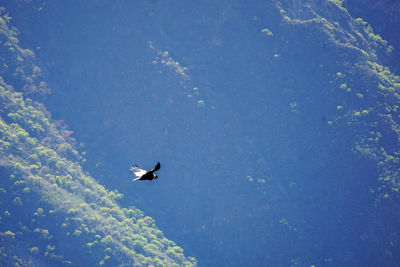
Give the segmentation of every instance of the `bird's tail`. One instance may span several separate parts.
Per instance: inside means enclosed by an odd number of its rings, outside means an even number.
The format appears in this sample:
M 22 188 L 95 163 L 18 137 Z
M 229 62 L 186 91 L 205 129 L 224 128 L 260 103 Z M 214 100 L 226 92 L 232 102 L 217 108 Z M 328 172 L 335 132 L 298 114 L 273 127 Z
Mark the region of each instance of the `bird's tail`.
M 141 178 L 139 177 L 132 180 L 133 181 L 137 181 Z

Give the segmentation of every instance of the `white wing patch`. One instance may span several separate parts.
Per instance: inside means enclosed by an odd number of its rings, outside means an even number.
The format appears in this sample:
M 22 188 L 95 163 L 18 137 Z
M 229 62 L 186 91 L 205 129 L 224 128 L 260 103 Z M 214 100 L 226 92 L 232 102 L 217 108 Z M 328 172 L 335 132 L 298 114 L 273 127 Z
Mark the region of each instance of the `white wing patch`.
M 146 173 L 147 173 L 147 171 L 139 168 L 140 167 L 134 166 L 129 169 L 138 177 L 140 177 Z

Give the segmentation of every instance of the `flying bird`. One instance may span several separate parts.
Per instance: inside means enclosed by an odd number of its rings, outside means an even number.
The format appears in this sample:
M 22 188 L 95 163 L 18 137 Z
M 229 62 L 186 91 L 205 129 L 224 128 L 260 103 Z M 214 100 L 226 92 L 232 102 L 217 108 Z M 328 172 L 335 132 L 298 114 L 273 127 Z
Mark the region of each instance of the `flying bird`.
M 141 169 L 136 165 L 130 168 L 132 169 L 129 169 L 138 177 L 136 178 L 135 178 L 131 181 L 146 180 L 151 180 L 156 179 L 159 177 L 153 173 L 160 169 L 160 163 L 158 162 L 156 166 L 152 170 L 148 171 Z

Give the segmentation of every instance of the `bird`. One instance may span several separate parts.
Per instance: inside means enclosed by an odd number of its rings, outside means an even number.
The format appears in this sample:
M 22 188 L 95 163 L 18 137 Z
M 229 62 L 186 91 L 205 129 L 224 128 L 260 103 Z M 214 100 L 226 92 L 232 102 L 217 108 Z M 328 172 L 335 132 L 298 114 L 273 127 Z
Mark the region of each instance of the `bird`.
M 129 169 L 138 177 L 136 178 L 135 178 L 131 181 L 146 180 L 150 180 L 157 179 L 158 177 L 154 172 L 160 169 L 160 163 L 158 162 L 154 168 L 153 170 L 147 171 L 143 169 L 141 169 L 136 165 L 133 166 Z

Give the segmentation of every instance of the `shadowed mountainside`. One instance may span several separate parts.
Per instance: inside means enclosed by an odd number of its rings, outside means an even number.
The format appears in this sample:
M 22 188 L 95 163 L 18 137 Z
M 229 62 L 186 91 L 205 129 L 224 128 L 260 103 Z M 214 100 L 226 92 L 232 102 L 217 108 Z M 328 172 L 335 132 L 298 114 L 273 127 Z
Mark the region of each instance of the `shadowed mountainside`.
M 84 160 L 74 148 L 74 141 L 70 136 L 70 131 L 53 120 L 42 104 L 25 97 L 13 87 L 20 88 L 25 92 L 45 92 L 45 83 L 36 81 L 40 76 L 40 68 L 33 64 L 35 55 L 30 51 L 19 48 L 16 31 L 8 28 L 7 23 L 9 19 L 3 9 L 0 20 L 1 56 L 1 74 L 12 85 L 8 84 L 0 76 L 0 205 L 1 209 L 0 226 L 0 262 L 2 266 L 139 266 L 147 265 L 158 266 L 196 266 L 196 260 L 183 256 L 183 250 L 172 241 L 168 240 L 155 225 L 155 221 L 134 207 L 123 208 L 117 202 L 123 195 L 115 191 L 109 191 L 82 170 L 81 164 Z
M 128 5 L 123 0 L 110 5 L 107 1 L 70 3 L 65 2 L 19 1 L 20 5 L 30 7 L 15 13 L 25 38 L 41 48 L 38 52 L 50 75 L 48 83 L 58 86 L 46 107 L 70 124 L 88 152 L 88 170 L 108 187 L 117 189 L 126 196 L 119 200 L 122 206 L 136 205 L 157 220 L 157 225 L 206 266 L 324 266 L 377 265 L 394 266 L 399 260 L 399 156 L 399 106 L 400 79 L 391 70 L 393 49 L 364 19 L 352 17 L 339 1 L 314 0 L 256 1 L 219 1 L 185 2 L 160 0 Z M 154 228 L 154 221 L 135 208 L 121 209 L 116 202 L 119 193 L 106 191 L 81 170 L 82 159 L 74 148 L 70 130 L 61 124 L 56 126 L 40 104 L 26 98 L 29 92 L 48 93 L 47 84 L 40 80 L 40 67 L 24 64 L 33 60 L 33 53 L 4 45 L 1 53 L 6 55 L 7 67 L 2 66 L 2 135 L 4 186 L 4 205 L 21 208 L 35 201 L 26 200 L 23 192 L 39 192 L 33 196 L 47 204 L 30 208 L 34 223 L 51 215 L 60 227 L 53 230 L 46 226 L 28 227 L 32 235 L 52 237 L 48 244 L 36 245 L 30 241 L 19 250 L 24 259 L 43 260 L 38 255 L 52 255 L 61 262 L 69 260 L 75 249 L 52 243 L 64 240 L 84 248 L 82 258 L 89 262 L 114 264 L 121 253 L 141 265 L 160 263 L 195 264 L 193 259 L 184 257 L 181 250 Z M 155 186 L 131 188 L 125 173 L 130 159 L 153 160 L 154 156 L 162 160 L 164 175 Z M 23 231 L 1 227 L 3 242 L 15 242 Z M 17 225 L 12 209 L 1 218 Z M 35 26 L 30 20 L 41 16 L 46 17 Z M 40 25 L 48 30 L 40 40 Z M 15 41 L 16 34 L 7 33 L 8 38 Z M 59 199 L 72 199 L 65 203 Z

